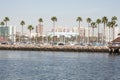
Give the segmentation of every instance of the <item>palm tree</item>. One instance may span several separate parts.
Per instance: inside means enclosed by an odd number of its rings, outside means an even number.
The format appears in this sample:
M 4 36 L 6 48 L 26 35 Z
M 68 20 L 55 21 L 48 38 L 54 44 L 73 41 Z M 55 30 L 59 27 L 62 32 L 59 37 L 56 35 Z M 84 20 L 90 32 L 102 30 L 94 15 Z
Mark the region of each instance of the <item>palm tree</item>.
M 0 25 L 3 26 L 6 24 L 2 21 L 1 23 L 0 21 Z
M 87 18 L 87 20 L 86 20 L 88 24 L 88 44 L 89 42 L 89 38 L 90 34 L 89 36 L 90 32 L 89 29 L 91 21 L 92 21 L 91 18 Z
M 35 28 L 31 25 L 28 25 L 28 29 L 30 32 L 30 42 L 31 40 L 31 31 Z
M 100 19 L 97 19 L 96 22 L 98 26 L 98 37 L 97 41 L 99 44 L 99 28 L 101 21 Z
M 116 23 L 117 19 L 116 15 L 115 17 L 114 15 L 111 19 L 112 24 L 111 22 L 113 30 L 113 41 L 114 39 L 114 30 L 117 25 Z
M 43 19 L 41 18 L 38 19 L 38 22 L 39 22 L 40 26 L 42 26 L 42 23 L 43 23 Z M 40 34 L 42 39 L 44 39 L 42 38 L 42 34 Z M 37 37 L 38 37 L 38 33 L 37 33 Z M 44 41 L 42 40 L 42 41 Z M 37 40 L 38 41 L 38 40 Z
M 3 21 L 2 22 L 0 22 L 0 24 L 3 27 L 6 24 Z M 1 31 L 1 35 L 3 38 L 5 38 L 5 33 L 2 33 L 2 31 Z M 4 35 L 3 34 L 4 34 Z
M 23 27 L 25 24 L 26 23 L 22 20 L 20 23 L 20 24 L 22 27 L 22 38 L 23 36 Z
M 76 21 L 78 21 L 79 23 L 79 29 L 80 27 L 80 23 L 81 21 L 82 23 L 82 18 L 81 17 L 77 17 Z
M 113 21 L 117 21 L 117 17 L 115 16 L 113 16 L 111 20 Z
M 53 30 L 55 36 L 55 22 L 57 22 L 57 20 L 56 16 L 54 16 L 50 19 L 53 21 L 53 28 L 54 32 Z M 54 40 L 53 39 L 53 41 L 54 41 Z
M 7 22 L 11 20 L 7 17 L 6 18 L 5 16 L 4 21 L 6 24 L 7 27 Z
M 94 39 L 94 28 L 96 28 L 97 27 L 95 22 L 92 22 L 91 24 L 92 30 L 93 28 L 92 32 L 92 36 Z
M 7 22 L 11 20 L 7 17 L 5 17 L 3 21 L 5 22 L 7 28 Z M 6 37 L 9 35 L 7 34 L 6 36 L 6 29 L 4 30 L 5 32 L 5 39 L 6 41 Z
M 102 22 L 104 26 L 103 37 L 103 44 L 105 40 L 106 43 L 106 34 L 105 36 L 106 32 L 105 34 L 105 28 L 107 24 L 108 20 L 108 19 L 105 15 L 102 19 Z
M 22 36 L 23 34 L 23 27 L 25 24 L 26 23 L 22 20 L 20 23 L 20 24 L 22 27 Z
M 79 36 L 80 38 L 80 22 L 82 22 L 82 18 L 81 17 L 77 17 L 76 22 L 77 20 L 79 24 L 78 28 Z
M 40 26 L 43 21 L 42 17 L 41 19 L 40 17 L 38 20 L 40 24 Z
M 108 22 L 107 25 L 108 28 L 109 26 L 109 43 L 110 41 L 110 29 L 112 25 L 112 22 Z

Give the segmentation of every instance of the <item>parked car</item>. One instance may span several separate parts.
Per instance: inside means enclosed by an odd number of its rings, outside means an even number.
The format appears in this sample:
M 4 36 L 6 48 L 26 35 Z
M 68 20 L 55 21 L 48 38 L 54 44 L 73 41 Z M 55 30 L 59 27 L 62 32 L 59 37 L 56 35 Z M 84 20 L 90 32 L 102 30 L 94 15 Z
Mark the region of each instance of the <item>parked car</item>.
M 4 42 L 1 42 L 1 44 L 10 44 L 6 41 L 2 41 Z
M 58 42 L 57 45 L 64 45 L 66 44 L 62 42 Z

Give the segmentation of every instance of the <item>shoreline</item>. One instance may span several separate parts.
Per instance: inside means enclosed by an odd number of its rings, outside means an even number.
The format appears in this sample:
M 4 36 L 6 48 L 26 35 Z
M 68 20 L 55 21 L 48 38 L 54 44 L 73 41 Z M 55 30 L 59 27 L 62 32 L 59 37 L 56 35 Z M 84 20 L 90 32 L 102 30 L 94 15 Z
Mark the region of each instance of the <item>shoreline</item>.
M 0 45 L 0 50 L 15 50 L 30 51 L 55 51 L 70 52 L 109 52 L 109 48 L 106 46 L 73 46 L 67 45 L 63 46 L 59 46 L 45 45 L 38 46 L 36 45 Z

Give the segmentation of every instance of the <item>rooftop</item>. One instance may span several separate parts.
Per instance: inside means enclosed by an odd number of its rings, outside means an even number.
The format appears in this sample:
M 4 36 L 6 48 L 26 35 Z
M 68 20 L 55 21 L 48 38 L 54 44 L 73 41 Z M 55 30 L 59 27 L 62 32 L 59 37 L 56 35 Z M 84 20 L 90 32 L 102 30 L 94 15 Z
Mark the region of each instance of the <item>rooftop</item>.
M 120 37 L 118 37 L 111 42 L 120 42 Z

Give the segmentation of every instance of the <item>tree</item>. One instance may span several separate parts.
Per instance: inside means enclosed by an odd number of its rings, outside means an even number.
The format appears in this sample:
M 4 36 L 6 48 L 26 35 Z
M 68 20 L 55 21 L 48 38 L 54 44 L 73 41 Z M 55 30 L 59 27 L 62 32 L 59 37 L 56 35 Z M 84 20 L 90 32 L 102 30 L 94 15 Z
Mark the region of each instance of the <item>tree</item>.
M 6 18 L 5 16 L 4 21 L 6 24 L 7 27 L 7 22 L 11 20 L 7 17 Z
M 114 30 L 117 25 L 116 23 L 117 19 L 116 15 L 115 17 L 114 15 L 111 19 L 111 22 L 113 23 L 111 23 L 113 31 L 113 39 L 113 41 L 115 37 L 114 36 L 115 33 L 114 32 L 116 30 Z
M 115 16 L 113 16 L 111 20 L 113 21 L 117 21 L 117 17 Z
M 80 22 L 82 22 L 82 18 L 81 17 L 77 17 L 76 22 L 77 20 L 79 24 L 78 28 L 79 36 L 80 38 Z
M 42 17 L 41 19 L 40 17 L 38 20 L 40 24 L 40 26 L 43 21 Z
M 104 31 L 103 31 L 103 43 L 104 43 L 104 41 L 106 42 L 106 35 L 105 35 L 106 33 L 105 33 L 105 27 L 106 27 L 108 21 L 108 18 L 105 16 L 102 18 L 102 22 L 104 26 Z M 105 40 L 104 40 L 105 39 Z
M 34 28 L 31 24 L 30 26 L 29 24 L 28 29 L 30 32 L 30 42 L 31 40 L 31 32 Z
M 82 23 L 82 18 L 81 17 L 77 17 L 76 21 L 78 21 L 79 23 L 79 29 L 80 27 L 80 23 L 81 21 Z
M 38 21 L 40 25 L 41 26 L 42 26 L 43 20 L 42 18 L 39 18 Z M 42 36 L 41 39 L 43 37 L 41 33 L 40 35 Z M 38 38 L 38 32 L 37 34 L 37 38 Z M 43 39 L 40 40 L 43 41 Z M 39 40 L 37 40 L 37 41 L 38 41 Z
M 25 24 L 26 23 L 22 20 L 20 23 L 20 24 L 22 27 L 22 37 L 23 35 L 23 27 Z
M 90 35 L 89 37 L 90 32 L 89 28 L 90 26 L 91 20 L 92 22 L 91 18 L 87 18 L 87 20 L 86 20 L 88 24 L 88 42 L 89 44 L 89 39 Z
M 0 21 L 0 25 L 3 27 L 5 24 L 3 21 L 1 23 Z M 1 32 L 1 36 L 5 38 L 5 31 L 3 36 L 2 30 Z
M 97 41 L 99 44 L 99 28 L 101 21 L 100 19 L 97 19 L 96 22 L 98 26 L 98 37 Z
M 94 37 L 94 28 L 96 28 L 97 27 L 95 22 L 92 22 L 91 24 L 92 30 L 93 28 L 92 33 L 92 37 Z
M 5 17 L 3 21 L 5 22 L 7 28 L 7 22 L 11 20 L 7 17 Z M 8 35 L 7 33 L 6 35 L 6 29 L 4 30 L 5 32 L 5 41 Z
M 110 29 L 112 26 L 112 22 L 108 22 L 107 25 L 107 26 L 109 29 L 109 43 L 110 41 Z
M 0 25 L 3 26 L 6 24 L 2 21 L 1 23 L 0 21 Z
M 57 22 L 57 19 L 54 15 L 51 19 L 53 22 L 53 30 L 55 36 L 55 22 Z
M 22 27 L 22 36 L 23 38 L 23 27 L 25 24 L 26 23 L 22 20 L 20 23 L 20 24 Z M 22 39 L 22 40 L 23 40 L 24 39 Z
M 55 22 L 57 22 L 57 19 L 54 15 L 51 19 L 53 22 L 53 28 L 55 29 Z M 54 30 L 54 31 L 55 31 L 56 30 Z

